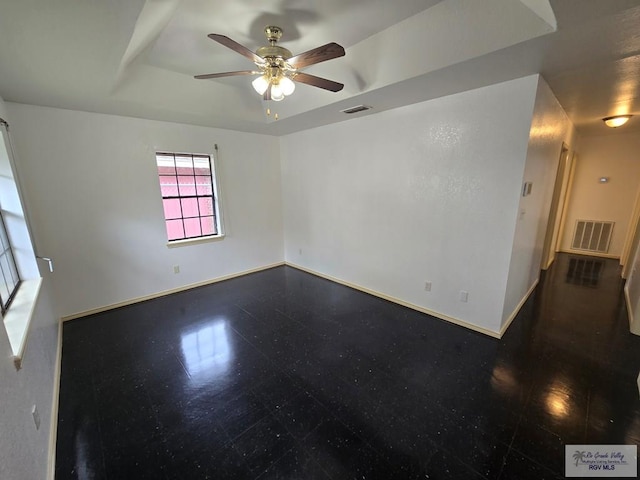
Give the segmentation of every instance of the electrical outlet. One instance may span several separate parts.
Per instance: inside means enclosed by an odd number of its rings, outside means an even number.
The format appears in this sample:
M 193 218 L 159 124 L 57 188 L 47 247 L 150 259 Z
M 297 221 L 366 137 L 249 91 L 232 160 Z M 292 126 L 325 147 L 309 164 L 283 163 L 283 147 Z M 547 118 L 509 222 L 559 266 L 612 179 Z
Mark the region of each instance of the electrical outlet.
M 302 249 L 300 247 L 299 251 L 299 254 L 302 255 Z
M 179 265 L 175 265 L 173 268 L 174 274 L 176 274 L 180 273 L 180 269 Z
M 468 292 L 466 291 L 460 291 L 460 301 L 464 303 L 467 303 L 468 299 Z
M 426 281 L 428 282 L 425 282 L 424 290 L 428 292 L 430 292 L 432 287 L 432 283 L 430 281 Z
M 32 410 L 32 414 L 35 426 L 38 431 L 40 426 L 41 421 L 39 413 L 36 405 L 33 405 Z

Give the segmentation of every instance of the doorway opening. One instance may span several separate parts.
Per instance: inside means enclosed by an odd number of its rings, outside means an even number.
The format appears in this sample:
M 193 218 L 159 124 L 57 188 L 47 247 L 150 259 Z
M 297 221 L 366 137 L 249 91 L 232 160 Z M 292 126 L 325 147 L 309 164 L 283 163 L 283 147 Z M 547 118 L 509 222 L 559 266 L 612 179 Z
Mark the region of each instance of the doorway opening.
M 559 241 L 562 237 L 562 229 L 564 221 L 564 215 L 568 197 L 570 181 L 573 173 L 573 168 L 575 160 L 575 155 L 570 155 L 569 147 L 563 142 L 560 154 L 548 220 L 543 250 L 541 269 L 546 270 L 550 267 L 555 258 L 555 254 L 559 251 L 558 245 Z

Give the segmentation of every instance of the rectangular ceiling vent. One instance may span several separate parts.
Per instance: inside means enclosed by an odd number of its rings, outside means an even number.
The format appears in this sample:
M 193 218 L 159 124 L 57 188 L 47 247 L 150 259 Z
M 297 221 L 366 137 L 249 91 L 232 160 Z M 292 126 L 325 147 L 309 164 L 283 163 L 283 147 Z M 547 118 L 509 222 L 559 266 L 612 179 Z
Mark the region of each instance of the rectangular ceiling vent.
M 368 110 L 372 108 L 373 107 L 362 105 L 358 105 L 353 107 L 351 107 L 340 111 L 343 113 L 348 114 L 352 114 Z
M 614 222 L 591 221 L 585 220 L 577 220 L 572 245 L 572 249 L 603 253 L 608 253 Z

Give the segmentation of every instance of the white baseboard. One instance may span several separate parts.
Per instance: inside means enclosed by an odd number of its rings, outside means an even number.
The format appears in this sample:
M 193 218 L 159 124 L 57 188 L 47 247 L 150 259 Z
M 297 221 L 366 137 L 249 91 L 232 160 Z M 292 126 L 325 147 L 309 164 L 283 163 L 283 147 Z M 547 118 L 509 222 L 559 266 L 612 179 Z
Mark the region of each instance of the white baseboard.
M 62 342 L 62 321 L 58 321 L 58 334 L 55 364 L 53 380 L 53 394 L 52 399 L 49 435 L 48 457 L 47 480 L 55 480 L 55 468 L 56 450 L 57 436 L 58 414 L 61 370 Z
M 536 279 L 535 281 L 515 308 L 511 314 L 503 325 L 500 330 L 500 338 L 502 337 L 517 315 L 526 302 L 534 291 L 537 286 L 539 282 L 539 279 Z
M 625 301 L 627 309 L 628 317 L 630 332 L 636 335 L 640 335 L 640 325 L 634 325 L 635 314 L 631 299 L 629 293 L 628 284 L 626 284 L 623 290 L 624 292 Z
M 604 254 L 605 253 L 594 252 L 582 251 L 566 249 L 561 249 L 560 252 L 575 255 L 587 256 L 592 257 L 597 257 L 611 259 L 620 259 L 620 255 Z
M 495 338 L 501 338 L 537 285 L 538 281 L 534 283 L 499 331 L 495 331 L 481 327 L 451 316 L 413 304 L 398 298 L 316 271 L 291 262 L 277 262 L 268 265 L 207 280 L 144 296 L 62 317 L 61 321 L 63 322 L 102 312 L 179 292 L 265 270 L 279 266 L 286 265 L 311 274 L 355 289 L 406 307 Z
M 62 317 L 62 321 L 64 322 L 86 316 L 103 312 L 117 308 L 134 304 L 144 301 L 162 297 L 168 295 L 230 279 L 284 265 L 284 261 L 271 264 L 235 273 L 222 276 L 211 279 L 182 286 L 172 289 L 135 298 L 109 305 L 76 313 Z
M 296 264 L 291 262 L 285 262 L 287 265 L 305 272 L 349 287 L 372 295 L 383 299 L 449 322 L 495 338 L 500 338 L 502 333 L 493 331 L 435 311 L 425 308 L 386 294 L 349 282 L 316 271 Z

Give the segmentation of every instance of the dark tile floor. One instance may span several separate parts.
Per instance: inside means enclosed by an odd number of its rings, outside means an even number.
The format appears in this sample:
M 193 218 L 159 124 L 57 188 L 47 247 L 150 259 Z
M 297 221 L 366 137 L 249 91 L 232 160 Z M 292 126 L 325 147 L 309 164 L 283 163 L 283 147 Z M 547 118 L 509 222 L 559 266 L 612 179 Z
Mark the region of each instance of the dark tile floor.
M 56 479 L 418 479 L 564 479 L 564 445 L 588 443 L 637 444 L 640 439 L 640 408 L 636 380 L 640 367 L 640 338 L 629 334 L 617 262 L 561 255 L 501 340 L 493 339 L 290 268 L 281 267 L 77 320 L 64 324 L 56 474 Z

